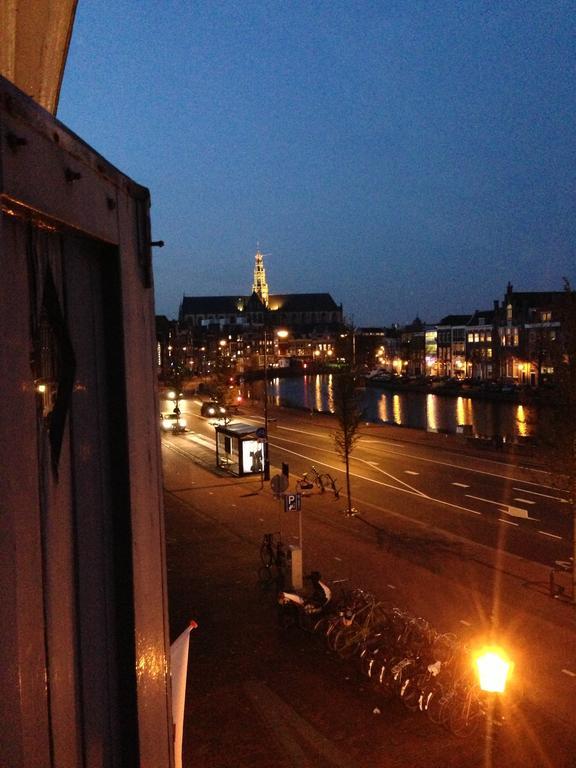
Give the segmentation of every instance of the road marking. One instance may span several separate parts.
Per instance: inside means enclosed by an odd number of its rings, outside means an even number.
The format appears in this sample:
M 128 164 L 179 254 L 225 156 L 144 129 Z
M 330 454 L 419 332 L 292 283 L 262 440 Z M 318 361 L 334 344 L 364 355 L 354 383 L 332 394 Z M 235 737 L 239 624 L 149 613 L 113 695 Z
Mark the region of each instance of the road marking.
M 547 494 L 541 493 L 525 488 L 519 488 L 513 487 L 513 490 L 516 491 L 554 500 L 564 504 L 568 504 L 569 502 L 568 500 L 555 496 Z
M 399 487 L 361 474 L 357 472 L 350 472 L 351 476 L 392 490 L 398 492 L 405 493 L 445 506 L 482 517 L 482 513 L 467 507 L 430 496 L 421 491 L 411 488 L 408 484 L 379 468 L 379 472 L 393 479 L 398 483 L 406 487 Z M 327 462 L 320 462 L 316 461 L 316 463 L 337 472 L 343 472 L 342 467 L 328 464 Z M 283 447 L 283 451 L 300 457 L 309 460 L 308 456 L 299 452 Z M 278 447 L 271 443 L 272 447 Z
M 519 523 L 502 518 L 498 518 L 498 521 L 504 523 L 515 526 L 519 526 Z
M 505 503 L 466 494 L 466 497 L 470 498 L 498 506 L 501 513 L 524 519 L 536 520 L 537 518 L 529 517 L 527 510 L 510 505 L 506 505 Z
M 451 468 L 463 472 L 485 475 L 502 479 L 508 482 L 521 482 L 528 485 L 555 490 L 554 486 L 549 486 L 544 483 L 513 477 L 509 474 L 503 474 L 499 472 L 483 470 L 473 467 L 468 467 L 436 459 L 432 459 L 412 453 L 405 455 L 400 453 L 401 450 L 408 449 L 409 446 L 399 446 L 385 441 L 375 440 L 379 445 L 388 445 L 393 446 L 395 450 L 389 451 L 394 455 L 420 462 L 430 463 Z M 320 439 L 331 439 L 331 435 L 322 433 L 308 432 L 294 428 L 279 426 L 280 429 L 297 432 L 301 434 L 310 434 Z M 276 435 L 277 439 L 283 442 L 296 443 L 301 447 L 316 449 L 315 445 L 287 439 Z M 523 468 L 534 474 L 548 475 L 548 471 L 533 467 Z M 501 466 L 501 462 L 481 457 L 484 463 Z M 251 424 L 254 420 L 247 417 L 243 420 Z M 527 489 L 521 489 L 526 493 L 531 492 Z M 515 468 L 511 465 L 508 465 L 511 471 Z M 309 459 L 309 457 L 298 453 L 304 458 Z M 330 452 L 336 455 L 336 451 Z M 331 468 L 338 469 L 336 466 Z
M 465 626 L 471 626 L 471 623 L 464 620 L 460 620 L 460 623 Z
M 532 500 L 530 500 L 519 498 L 514 498 L 514 501 L 525 504 L 532 505 L 536 504 L 536 502 Z
M 366 444 L 375 444 L 380 445 L 389 446 L 393 448 L 398 448 L 399 450 L 403 450 L 407 448 L 407 446 L 403 446 L 396 443 L 384 440 L 376 439 L 372 439 L 360 438 L 359 443 Z
M 371 461 L 367 461 L 366 463 L 372 466 L 376 466 L 375 467 L 379 466 L 379 462 Z
M 557 535 L 549 533 L 545 531 L 540 531 L 542 530 L 538 531 L 541 534 L 555 539 L 562 540 L 562 536 Z
M 414 476 L 418 476 L 419 474 L 420 473 L 415 471 L 409 470 L 404 470 L 405 474 L 413 475 Z
M 576 673 L 566 669 L 562 669 L 562 672 L 567 675 L 571 677 L 576 677 Z
M 387 584 L 387 587 L 394 590 L 396 589 L 396 586 L 391 584 Z
M 342 562 L 342 558 L 335 556 L 334 555 L 334 560 L 339 561 L 337 562 Z
M 517 517 L 528 520 L 536 520 L 538 519 L 528 516 L 528 510 L 521 508 L 515 507 L 511 505 L 503 505 L 504 507 L 500 511 L 511 516 Z
M 469 488 L 470 486 L 466 484 L 458 482 L 452 482 L 452 485 L 458 487 L 465 488 Z
M 189 441 L 196 443 L 202 446 L 202 447 L 206 447 L 211 449 L 215 449 L 215 441 L 196 434 L 189 434 L 188 437 Z

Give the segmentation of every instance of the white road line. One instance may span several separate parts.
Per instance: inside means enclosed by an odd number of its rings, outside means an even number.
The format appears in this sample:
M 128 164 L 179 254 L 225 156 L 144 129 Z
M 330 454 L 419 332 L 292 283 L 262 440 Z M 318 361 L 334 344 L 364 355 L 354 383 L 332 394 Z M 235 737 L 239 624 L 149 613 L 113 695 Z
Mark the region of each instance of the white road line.
M 405 450 L 408 446 L 398 445 L 397 443 L 391 442 L 385 440 L 361 438 L 359 441 L 359 444 L 374 444 L 388 446 L 401 450 Z
M 454 486 L 464 488 L 468 488 L 471 487 L 467 484 L 462 483 L 458 482 L 452 482 L 451 484 Z
M 405 474 L 413 475 L 414 476 L 418 476 L 419 474 L 420 473 L 415 471 L 409 470 L 404 470 Z
M 571 677 L 576 677 L 576 673 L 566 669 L 562 669 L 562 672 L 567 675 Z
M 503 502 L 482 498 L 484 497 L 473 496 L 475 495 L 466 494 L 466 497 L 469 498 L 492 504 L 499 506 L 503 506 Z
M 557 501 L 561 503 L 568 504 L 568 500 L 555 496 L 536 492 L 529 489 L 523 488 L 519 488 L 513 487 L 513 490 L 519 492 L 530 494 L 545 498 L 551 499 Z
M 498 506 L 500 512 L 512 516 L 527 519 L 535 520 L 536 518 L 529 517 L 527 510 L 509 505 L 504 503 L 467 494 L 466 497 L 470 498 Z
M 514 498 L 514 501 L 530 505 L 534 505 L 536 502 L 532 500 L 530 500 L 519 498 Z
M 387 587 L 394 590 L 395 588 L 396 590 L 396 586 L 391 584 L 387 584 Z
M 471 623 L 464 620 L 460 620 L 460 623 L 465 626 L 471 626 Z
M 432 459 L 416 454 L 411 453 L 406 455 L 402 454 L 403 458 L 409 458 L 415 461 L 429 463 L 448 467 L 463 472 L 485 475 L 515 482 L 521 482 L 528 485 L 555 490 L 553 487 L 537 482 L 514 477 L 509 474 L 505 474 L 478 469 L 476 467 L 464 466 L 436 459 Z M 332 439 L 332 434 L 316 433 L 308 433 L 300 428 L 298 429 L 279 426 L 278 429 L 313 435 L 318 438 L 327 439 Z M 523 468 L 533 473 L 550 474 L 544 470 L 541 470 L 534 467 Z M 389 451 L 395 455 L 399 455 L 399 450 L 404 450 L 405 446 L 398 446 L 395 444 L 389 444 L 394 446 L 395 450 Z M 318 447 L 313 445 L 302 443 L 302 441 L 298 441 L 297 445 L 314 449 Z M 482 458 L 485 463 L 492 463 L 501 466 L 500 462 Z M 380 445 L 387 445 L 386 441 L 375 441 Z M 279 437 L 284 442 L 297 442 Z M 512 473 L 512 469 L 516 468 L 511 465 L 507 465 Z M 251 423 L 253 420 L 246 418 L 245 421 Z M 528 493 L 528 489 L 522 489 Z M 406 449 L 410 448 L 406 445 Z
M 335 556 L 334 555 L 334 560 L 339 561 L 337 562 L 342 562 L 342 558 Z
M 519 526 L 519 523 L 501 518 L 498 518 L 498 521 L 504 523 L 515 526 Z
M 200 445 L 211 449 L 215 449 L 215 441 L 196 434 L 190 434 L 187 436 L 189 441 L 196 443 Z
M 379 469 L 382 474 L 392 478 L 405 487 L 401 487 L 372 478 L 361 474 L 357 472 L 350 472 L 351 477 L 355 477 L 392 490 L 398 492 L 405 493 L 445 506 L 482 517 L 482 513 L 467 507 L 449 502 L 442 499 L 435 498 L 415 489 L 411 488 L 407 483 Z M 283 447 L 282 450 L 293 455 L 309 460 L 308 456 L 299 452 Z M 317 462 L 316 463 L 338 472 L 343 472 L 342 467 L 328 464 L 327 462 Z M 271 447 L 275 447 L 273 443 Z
M 549 533 L 545 531 L 540 531 L 542 530 L 538 531 L 541 534 L 555 539 L 562 540 L 562 536 L 557 535 Z

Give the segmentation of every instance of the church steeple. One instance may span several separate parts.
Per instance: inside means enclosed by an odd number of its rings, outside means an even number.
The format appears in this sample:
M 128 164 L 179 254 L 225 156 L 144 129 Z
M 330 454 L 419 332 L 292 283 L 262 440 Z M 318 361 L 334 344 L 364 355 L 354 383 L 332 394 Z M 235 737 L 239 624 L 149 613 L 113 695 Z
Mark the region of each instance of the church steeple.
M 263 255 L 258 248 L 255 257 L 254 277 L 252 291 L 258 295 L 265 306 L 268 307 L 268 300 L 269 292 L 266 280 L 265 270 L 263 262 Z

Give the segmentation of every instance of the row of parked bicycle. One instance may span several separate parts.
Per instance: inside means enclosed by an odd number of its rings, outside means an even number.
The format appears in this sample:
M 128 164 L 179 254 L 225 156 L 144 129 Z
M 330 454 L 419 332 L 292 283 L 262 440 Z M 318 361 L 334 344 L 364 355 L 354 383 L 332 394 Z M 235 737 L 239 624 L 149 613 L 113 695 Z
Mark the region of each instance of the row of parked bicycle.
M 388 698 L 397 697 L 408 710 L 423 712 L 434 723 L 442 725 L 457 737 L 473 736 L 488 717 L 492 725 L 502 725 L 501 700 L 482 691 L 476 678 L 470 648 L 451 634 L 440 634 L 425 620 L 380 602 L 370 593 L 357 588 L 334 602 L 318 574 L 311 574 L 316 598 L 308 601 L 300 595 L 300 604 L 291 599 L 292 593 L 279 592 L 280 619 L 285 625 L 296 624 L 322 638 L 328 647 L 342 659 L 353 660 L 362 675 L 369 679 L 377 691 Z

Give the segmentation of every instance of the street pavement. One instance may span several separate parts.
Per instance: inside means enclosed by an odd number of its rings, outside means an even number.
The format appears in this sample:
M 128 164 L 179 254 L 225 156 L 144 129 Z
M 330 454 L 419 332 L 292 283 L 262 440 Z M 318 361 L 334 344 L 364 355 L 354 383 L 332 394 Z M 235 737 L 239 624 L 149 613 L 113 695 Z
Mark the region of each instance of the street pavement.
M 359 675 L 353 663 L 338 660 L 313 637 L 299 630 L 283 631 L 278 627 L 274 597 L 257 583 L 259 543 L 264 532 L 281 530 L 285 541 L 297 542 L 297 518 L 287 518 L 265 484 L 262 490 L 257 479 L 225 476 L 208 462 L 196 464 L 164 444 L 166 533 L 171 641 L 194 619 L 199 625 L 191 634 L 184 736 L 184 765 L 206 768 L 304 768 L 422 766 L 433 768 L 528 766 L 536 768 L 576 768 L 575 721 L 540 708 L 534 691 L 526 691 L 521 683 L 515 687 L 515 705 L 507 708 L 509 726 L 498 732 L 489 763 L 485 734 L 461 741 L 418 713 L 407 712 L 398 701 L 385 701 Z M 304 527 L 305 570 L 319 569 L 336 593 L 340 585 L 363 587 L 406 610 L 424 616 L 442 631 L 467 630 L 450 609 L 476 599 L 460 580 L 402 553 L 373 547 L 369 558 L 361 533 L 351 538 L 349 525 L 362 526 L 358 521 L 347 521 L 337 528 L 323 524 L 322 518 L 333 520 L 338 504 L 331 494 L 317 495 L 303 501 L 314 513 Z M 541 630 L 573 633 L 573 608 L 553 602 L 542 589 L 526 590 L 526 612 L 535 607 Z M 542 569 L 533 572 L 529 563 L 515 559 L 513 569 L 502 567 L 499 588 L 505 592 L 507 579 L 542 584 Z M 538 663 L 524 646 L 517 659 L 517 675 L 522 680 L 522 665 Z M 467 566 L 474 574 L 467 583 L 486 575 L 486 565 L 475 561 Z M 487 613 L 486 606 L 474 607 L 479 616 Z

